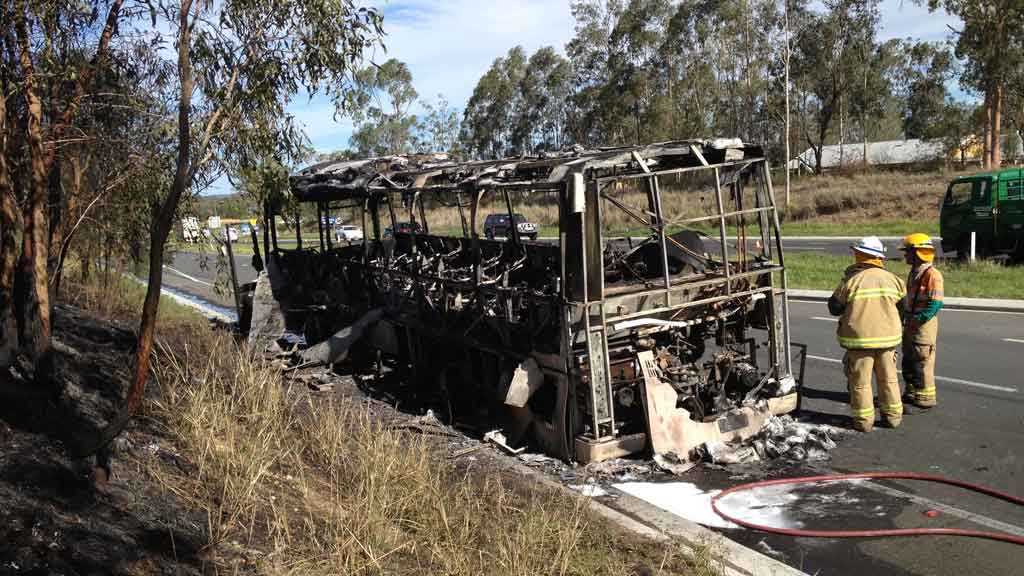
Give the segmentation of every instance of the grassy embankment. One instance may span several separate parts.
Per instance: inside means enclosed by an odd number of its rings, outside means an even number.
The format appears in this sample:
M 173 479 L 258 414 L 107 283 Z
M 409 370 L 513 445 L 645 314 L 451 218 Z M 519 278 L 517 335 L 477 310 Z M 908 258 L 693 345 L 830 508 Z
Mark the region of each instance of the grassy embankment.
M 151 390 L 140 417 L 166 431 L 167 442 L 192 465 L 189 472 L 154 457 L 128 456 L 158 483 L 207 515 L 207 556 L 223 571 L 270 574 L 646 574 L 716 574 L 708 550 L 686 551 L 679 545 L 656 544 L 623 533 L 590 513 L 584 500 L 541 488 L 501 470 L 462 470 L 444 455 L 444 443 L 416 433 L 386 428 L 357 400 L 328 396 L 309 397 L 303 390 L 287 390 L 280 371 L 222 332 L 211 332 L 205 321 L 169 301 L 163 302 Z M 142 288 L 126 281 L 104 288 L 67 282 L 68 298 L 102 315 L 132 322 L 139 307 Z
M 950 263 L 939 263 L 939 269 L 943 272 L 945 283 L 945 296 L 952 297 L 1000 298 L 1024 299 L 1024 266 L 1006 266 L 991 262 L 980 262 L 973 264 Z M 852 263 L 852 257 L 794 252 L 788 252 L 786 256 L 789 286 L 793 288 L 833 290 L 841 278 L 844 269 Z M 900 260 L 887 260 L 887 268 L 905 280 L 909 266 Z
M 934 235 L 938 233 L 938 208 L 948 183 L 957 173 L 940 171 L 916 173 L 879 171 L 873 172 L 800 177 L 793 179 L 789 205 L 785 206 L 781 179 L 776 176 L 775 189 L 784 236 L 903 235 L 913 231 L 923 231 Z M 673 192 L 663 185 L 663 202 L 666 215 L 671 218 L 696 217 L 710 214 L 712 210 L 711 196 L 698 190 Z M 542 236 L 557 236 L 557 207 L 550 199 L 538 202 L 520 202 L 515 209 L 531 221 L 540 225 Z M 645 235 L 649 233 L 622 211 L 606 203 L 602 207 L 605 230 L 618 234 Z M 458 213 L 454 209 L 436 208 L 426 214 L 432 229 L 450 233 L 462 233 Z M 646 206 L 646 197 L 640 190 L 618 195 L 621 201 L 633 207 L 642 208 Z M 717 233 L 717 226 L 703 223 L 699 228 L 713 234 Z

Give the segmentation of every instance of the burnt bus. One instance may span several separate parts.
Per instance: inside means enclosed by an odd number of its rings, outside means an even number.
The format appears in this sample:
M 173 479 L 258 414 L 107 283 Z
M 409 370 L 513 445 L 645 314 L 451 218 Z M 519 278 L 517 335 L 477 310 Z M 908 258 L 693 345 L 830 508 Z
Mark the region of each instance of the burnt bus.
M 561 459 L 591 462 L 645 451 L 689 457 L 702 442 L 740 440 L 755 434 L 769 416 L 794 410 L 798 401 L 790 351 L 785 269 L 772 184 L 762 148 L 735 140 L 690 140 L 620 148 L 569 151 L 536 157 L 458 163 L 442 155 L 414 155 L 322 162 L 290 177 L 290 192 L 299 203 L 315 203 L 319 223 L 334 213 L 363 226 L 362 242 L 336 246 L 322 225 L 317 240 L 286 250 L 277 243 L 274 214 L 285 210 L 267 205 L 271 281 L 292 324 L 298 323 L 311 344 L 373 311 L 376 320 L 350 355 L 358 372 L 373 366 L 404 381 L 410 394 L 436 401 L 446 418 L 485 430 L 501 428 L 511 444 L 532 446 Z M 511 218 L 525 210 L 540 225 L 539 238 L 530 239 L 511 226 L 508 238 L 486 239 L 480 227 L 487 214 L 502 213 Z

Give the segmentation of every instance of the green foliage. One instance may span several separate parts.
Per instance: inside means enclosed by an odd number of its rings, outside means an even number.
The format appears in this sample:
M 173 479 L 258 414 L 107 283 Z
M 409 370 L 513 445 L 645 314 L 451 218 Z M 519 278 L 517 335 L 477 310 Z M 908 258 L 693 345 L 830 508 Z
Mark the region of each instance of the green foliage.
M 569 142 L 568 126 L 569 106 L 567 99 L 572 79 L 570 63 L 551 47 L 543 47 L 528 57 L 522 47 L 516 46 L 503 58 L 498 58 L 477 84 L 465 110 L 460 138 L 462 146 L 473 155 L 484 157 L 497 157 L 526 154 L 536 154 L 545 150 L 559 150 Z
M 442 94 L 438 94 L 435 103 L 423 102 L 424 113 L 420 118 L 415 137 L 415 146 L 418 152 L 442 152 L 456 154 L 460 151 L 458 138 L 460 128 L 459 111 L 451 107 L 447 99 Z
M 416 116 L 409 113 L 410 108 L 415 102 L 418 95 L 412 84 L 412 75 L 405 63 L 393 58 L 380 65 L 370 65 L 359 72 L 356 77 L 358 89 L 354 93 L 357 106 L 354 110 L 356 128 L 349 142 L 360 156 L 377 156 L 410 152 L 413 145 L 413 137 L 417 122 Z
M 956 63 L 949 49 L 945 45 L 923 42 L 911 45 L 907 55 L 907 91 L 906 112 L 904 118 L 904 131 L 909 138 L 937 138 L 947 134 L 944 123 L 935 121 L 945 115 L 949 97 L 946 85 L 956 71 Z

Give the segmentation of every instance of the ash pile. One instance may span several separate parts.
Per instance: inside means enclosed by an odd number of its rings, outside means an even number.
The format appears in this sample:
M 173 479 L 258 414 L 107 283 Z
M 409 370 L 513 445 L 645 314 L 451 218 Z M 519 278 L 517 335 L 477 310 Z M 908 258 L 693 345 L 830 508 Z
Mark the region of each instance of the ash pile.
M 721 469 L 736 465 L 751 472 L 760 465 L 795 463 L 814 463 L 828 460 L 831 452 L 850 431 L 830 425 L 801 422 L 787 415 L 769 418 L 758 434 L 744 441 L 735 443 L 707 442 L 696 449 L 685 459 L 673 453 L 657 454 L 651 459 L 617 458 L 585 465 L 569 464 L 548 456 L 526 452 L 516 454 L 519 460 L 532 467 L 540 469 L 570 485 L 576 481 L 607 483 L 635 481 L 663 475 L 680 476 L 699 466 Z
M 741 443 L 727 444 L 720 442 L 708 442 L 700 446 L 697 450 L 699 458 L 703 461 L 721 465 L 742 464 L 781 459 L 791 461 L 818 462 L 828 460 L 830 452 L 849 431 L 825 424 L 814 424 L 797 421 L 788 415 L 771 417 L 756 436 Z

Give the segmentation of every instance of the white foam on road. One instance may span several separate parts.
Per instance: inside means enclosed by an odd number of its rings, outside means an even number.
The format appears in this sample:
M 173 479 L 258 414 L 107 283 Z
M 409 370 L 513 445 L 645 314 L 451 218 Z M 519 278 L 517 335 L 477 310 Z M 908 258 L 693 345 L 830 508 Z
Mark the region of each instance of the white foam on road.
M 719 516 L 711 507 L 711 499 L 720 492 L 719 490 L 705 491 L 691 483 L 683 482 L 626 482 L 612 485 L 617 489 L 677 516 L 708 527 L 739 529 L 740 527 Z
M 235 310 L 219 306 L 192 295 L 167 286 L 162 286 L 161 291 L 162 295 L 166 296 L 178 303 L 196 310 L 205 317 L 214 320 L 227 323 L 233 323 L 239 321 Z M 126 273 L 125 276 L 144 286 L 148 285 L 147 281 Z
M 823 321 L 834 322 L 838 322 L 838 319 L 836 318 L 817 316 L 812 316 L 811 319 Z
M 607 496 L 608 492 L 599 485 L 595 484 L 582 484 L 580 485 L 568 485 L 569 488 L 579 492 L 584 496 L 593 497 L 598 497 Z

